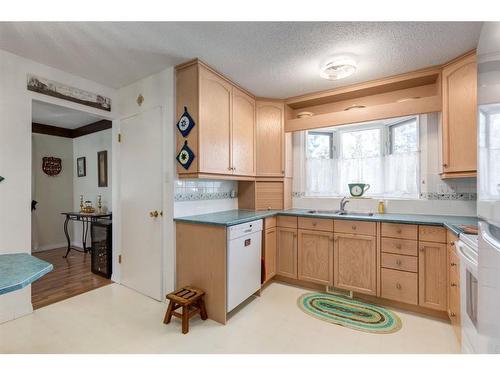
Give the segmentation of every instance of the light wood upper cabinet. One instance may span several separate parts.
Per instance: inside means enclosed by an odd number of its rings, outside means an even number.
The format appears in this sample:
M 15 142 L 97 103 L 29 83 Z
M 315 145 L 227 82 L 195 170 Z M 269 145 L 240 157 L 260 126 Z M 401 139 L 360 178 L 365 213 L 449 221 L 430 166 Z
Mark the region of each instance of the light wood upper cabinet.
M 255 175 L 255 99 L 236 88 L 233 88 L 233 92 L 232 99 L 233 103 L 232 136 L 232 162 L 233 174 L 246 176 Z
M 425 307 L 437 310 L 447 311 L 447 249 L 446 244 L 442 243 L 426 242 L 419 241 L 419 270 L 418 274 L 419 280 L 419 305 Z
M 177 170 L 179 177 L 190 178 L 223 178 L 245 180 L 253 179 L 256 171 L 255 150 L 255 143 L 256 139 L 255 128 L 256 115 L 254 97 L 213 70 L 198 60 L 194 60 L 176 67 L 176 119 L 181 118 L 185 106 L 196 124 L 185 139 L 176 129 L 177 140 L 176 144 L 178 153 L 186 141 L 195 156 L 194 161 L 187 170 L 177 163 Z
M 219 76 L 204 68 L 200 68 L 200 109 L 199 140 L 200 172 L 220 174 L 232 174 L 230 155 L 231 108 L 232 104 L 232 85 Z
M 285 162 L 284 147 L 285 142 L 284 133 L 284 104 L 279 102 L 261 101 L 257 101 L 256 130 L 256 144 L 257 176 L 266 177 L 284 177 Z
M 333 232 L 327 232 L 311 230 L 304 230 L 300 229 L 298 232 L 298 279 L 326 285 L 333 285 Z
M 442 72 L 442 98 L 443 102 L 442 115 L 442 154 L 443 168 L 442 178 L 452 178 L 472 176 L 476 176 L 477 165 L 477 71 L 476 56 L 474 52 L 445 66 Z
M 264 233 L 264 251 L 265 273 L 265 281 L 269 280 L 276 275 L 277 251 L 277 227 L 271 227 L 273 228 L 266 229 Z
M 340 234 L 336 233 L 334 245 L 334 286 L 339 288 L 372 295 L 377 295 L 377 288 L 376 237 L 356 234 Z
M 277 274 L 283 276 L 295 279 L 297 279 L 297 229 L 278 227 L 277 230 L 278 243 L 277 256 Z

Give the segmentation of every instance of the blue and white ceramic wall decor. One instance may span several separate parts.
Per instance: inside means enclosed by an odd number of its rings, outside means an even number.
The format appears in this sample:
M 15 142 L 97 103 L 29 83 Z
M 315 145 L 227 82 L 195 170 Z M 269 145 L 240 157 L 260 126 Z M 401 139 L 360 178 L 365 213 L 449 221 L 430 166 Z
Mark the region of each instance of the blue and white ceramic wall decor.
M 183 137 L 187 137 L 192 129 L 195 125 L 194 121 L 188 112 L 187 107 L 184 107 L 184 112 L 177 124 L 177 127 L 181 133 Z
M 187 143 L 187 141 L 185 141 L 183 146 L 178 154 L 176 158 L 179 163 L 187 170 L 191 164 L 195 157 L 194 153 L 192 151 L 189 147 Z

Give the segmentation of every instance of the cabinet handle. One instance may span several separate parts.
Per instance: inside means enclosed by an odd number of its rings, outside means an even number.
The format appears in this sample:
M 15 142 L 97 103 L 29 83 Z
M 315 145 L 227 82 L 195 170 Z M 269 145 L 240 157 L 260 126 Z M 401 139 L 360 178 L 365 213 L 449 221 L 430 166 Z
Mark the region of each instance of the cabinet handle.
M 316 227 L 314 226 L 317 226 L 317 224 L 318 223 L 314 222 L 313 221 L 312 226 Z
M 401 250 L 402 246 L 401 244 L 397 244 L 396 247 L 396 249 Z
M 396 260 L 396 265 L 401 266 L 402 265 L 402 261 L 399 259 Z
M 396 288 L 400 290 L 401 288 L 402 290 L 402 287 L 400 283 L 396 283 Z
M 355 226 L 354 224 L 352 227 L 352 230 L 356 230 L 357 228 L 356 224 Z
M 230 167 L 227 168 L 229 172 L 230 171 L 233 169 Z
M 420 252 L 424 252 L 425 251 L 425 247 L 420 247 Z
M 398 228 L 397 231 L 398 234 L 401 234 L 402 232 L 401 228 Z
M 458 285 L 456 283 L 452 282 L 451 285 L 451 287 L 455 287 Z
M 457 315 L 453 312 L 450 312 L 450 317 L 454 317 Z
M 442 166 L 446 168 L 447 166 L 448 168 L 448 164 L 447 163 L 443 163 Z
M 450 243 L 451 246 L 455 246 L 455 241 L 453 241 L 451 242 Z
M 451 261 L 450 266 L 456 266 L 456 263 L 452 262 Z

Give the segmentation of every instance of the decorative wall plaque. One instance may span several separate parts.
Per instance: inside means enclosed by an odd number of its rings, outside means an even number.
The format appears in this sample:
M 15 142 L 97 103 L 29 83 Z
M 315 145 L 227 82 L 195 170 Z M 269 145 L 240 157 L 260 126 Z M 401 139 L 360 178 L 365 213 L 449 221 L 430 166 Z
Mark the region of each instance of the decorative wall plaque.
M 61 172 L 62 168 L 62 161 L 60 158 L 52 157 L 43 157 L 42 162 L 42 169 L 44 173 L 50 176 L 55 176 L 59 174 Z
M 183 137 L 187 137 L 192 129 L 195 125 L 194 121 L 188 112 L 187 107 L 184 107 L 184 112 L 177 124 L 177 127 L 181 133 Z
M 179 163 L 187 170 L 196 156 L 194 154 L 187 144 L 186 140 L 183 146 L 178 154 L 176 158 Z

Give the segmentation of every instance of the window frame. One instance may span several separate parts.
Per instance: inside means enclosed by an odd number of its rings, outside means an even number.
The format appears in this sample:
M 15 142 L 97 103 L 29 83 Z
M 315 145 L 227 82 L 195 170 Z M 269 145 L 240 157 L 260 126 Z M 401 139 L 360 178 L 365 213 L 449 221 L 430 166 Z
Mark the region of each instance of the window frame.
M 306 137 L 305 148 L 306 158 L 309 158 L 308 147 L 308 139 L 307 139 L 309 135 L 314 135 L 329 136 L 330 155 L 329 159 L 333 159 L 336 158 L 335 145 L 335 132 L 334 130 L 324 131 L 310 130 L 312 131 L 307 131 Z
M 420 152 L 420 131 L 419 116 L 412 116 L 414 117 L 407 118 L 396 122 L 392 124 L 387 125 L 388 136 L 387 139 L 387 155 L 391 155 L 395 153 L 393 148 L 394 144 L 394 129 L 405 125 L 415 120 L 416 126 L 416 143 L 417 143 L 415 152 Z

